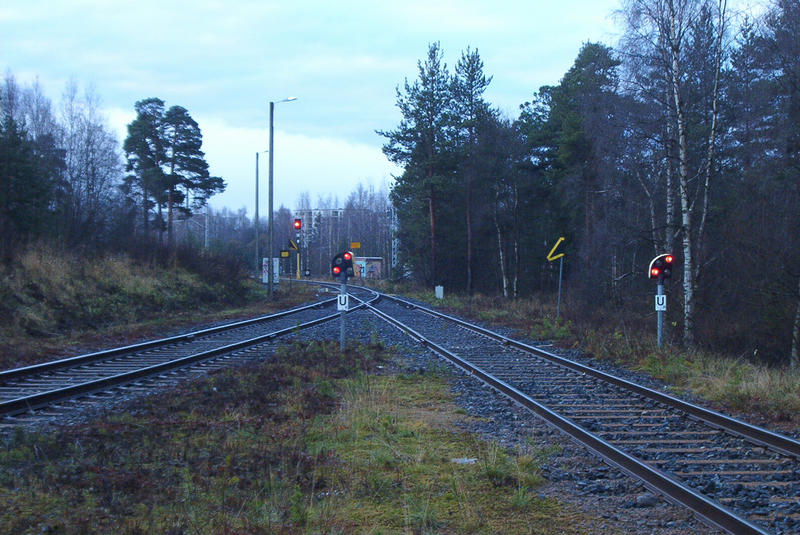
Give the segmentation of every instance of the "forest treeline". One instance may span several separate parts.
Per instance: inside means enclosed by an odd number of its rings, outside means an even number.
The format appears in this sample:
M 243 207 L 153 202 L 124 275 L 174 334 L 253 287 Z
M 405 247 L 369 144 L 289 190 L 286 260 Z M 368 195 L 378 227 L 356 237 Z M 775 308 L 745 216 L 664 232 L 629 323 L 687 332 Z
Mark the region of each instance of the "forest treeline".
M 418 77 L 398 87 L 396 101 L 403 118 L 394 129 L 378 132 L 385 137 L 384 154 L 404 169 L 390 195 L 399 223 L 400 251 L 405 271 L 427 282 L 469 292 L 500 292 L 510 298 L 555 290 L 559 267 L 544 258 L 559 237 L 565 236 L 565 284 L 571 296 L 589 307 L 602 306 L 642 316 L 653 311 L 654 283 L 646 279 L 649 261 L 659 253 L 674 253 L 677 266 L 667 288 L 673 335 L 686 344 L 761 356 L 797 367 L 800 338 L 800 4 L 795 0 L 775 0 L 757 17 L 731 12 L 724 0 L 624 0 L 619 15 L 625 30 L 617 48 L 587 41 L 558 85 L 540 87 L 513 120 L 503 115 L 483 96 L 491 82 L 477 49 L 466 48 L 451 71 L 444 62 L 440 45 L 434 42 L 418 65 Z
M 85 255 L 124 252 L 135 259 L 167 265 L 178 261 L 192 270 L 224 272 L 226 278 L 249 276 L 261 271 L 261 259 L 255 259 L 255 239 L 259 235 L 259 251 L 267 256 L 267 217 L 259 220 L 259 233 L 246 210 L 210 209 L 208 199 L 225 188 L 224 179 L 211 173 L 202 148 L 202 131 L 187 109 L 151 96 L 135 103 L 136 118 L 128 125 L 126 138 L 120 143 L 101 112 L 100 98 L 91 88 L 81 92 L 75 80 L 68 82 L 57 106 L 46 96 L 38 82 L 20 85 L 9 71 L 0 85 L 0 256 L 3 266 L 9 266 L 33 244 L 43 242 Z M 300 193 L 297 208 L 315 214 L 302 228 L 303 267 L 316 275 L 326 273 L 331 256 L 354 240 L 362 243 L 360 254 L 389 257 L 391 250 L 390 212 L 387 191 L 359 185 L 341 204 L 338 198 L 317 198 L 313 207 L 310 192 Z M 275 213 L 274 256 L 287 247 L 288 240 L 296 238 L 292 225 L 293 212 L 282 205 Z M 203 262 L 190 259 L 203 251 Z M 294 273 L 293 264 L 284 268 Z
M 175 211 L 188 217 L 213 194 L 224 189 L 224 182 L 218 177 L 210 177 L 201 147 L 202 137 L 199 127 L 185 108 L 174 106 L 166 111 L 161 99 L 149 98 L 136 103 L 137 118 L 128 126 L 128 135 L 122 147 L 101 113 L 99 96 L 90 88 L 81 94 L 75 80 L 68 82 L 57 110 L 37 82 L 27 86 L 19 85 L 11 72 L 7 74 L 0 89 L 0 251 L 6 264 L 27 243 L 46 238 L 67 248 L 86 251 L 114 248 L 127 243 L 133 251 L 150 242 L 154 251 L 166 230 L 171 237 Z
M 393 275 L 446 286 L 449 291 L 496 293 L 512 298 L 556 291 L 559 265 L 544 258 L 560 236 L 565 236 L 564 288 L 586 310 L 644 319 L 653 314 L 653 284 L 645 275 L 650 259 L 663 251 L 675 254 L 677 267 L 667 285 L 670 340 L 796 365 L 800 348 L 800 4 L 795 0 L 772 0 L 758 16 L 730 12 L 724 0 L 623 0 L 618 14 L 625 30 L 617 46 L 586 42 L 559 84 L 535 89 L 514 118 L 505 116 L 484 97 L 491 80 L 477 49 L 467 48 L 450 71 L 436 42 L 418 64 L 418 77 L 400 84 L 395 98 L 403 119 L 393 128 L 382 132 L 385 154 L 403 169 L 390 193 L 360 187 L 343 200 L 300 198 L 296 211 L 309 214 L 302 234 L 303 265 L 315 275 L 327 273 L 330 257 L 353 241 L 362 242 L 361 256 L 380 256 L 395 267 Z M 250 274 L 261 267 L 254 250 L 266 251 L 266 217 L 259 222 L 259 233 L 245 210 L 209 210 L 206 200 L 225 186 L 223 178 L 212 175 L 204 158 L 200 128 L 186 109 L 151 97 L 139 101 L 125 140 L 117 140 L 100 111 L 99 95 L 70 81 L 56 107 L 36 83 L 21 86 L 9 72 L 0 86 L 0 258 L 5 266 L 29 244 L 43 240 L 84 253 L 119 251 L 149 259 L 190 258 L 191 251 L 222 255 Z M 282 207 L 275 212 L 274 256 L 294 237 L 291 209 Z

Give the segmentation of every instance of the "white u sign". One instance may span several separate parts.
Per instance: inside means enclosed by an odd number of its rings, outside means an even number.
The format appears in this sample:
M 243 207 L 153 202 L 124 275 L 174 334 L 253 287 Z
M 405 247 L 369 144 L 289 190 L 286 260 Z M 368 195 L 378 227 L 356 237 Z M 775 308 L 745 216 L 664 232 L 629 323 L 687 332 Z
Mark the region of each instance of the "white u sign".
M 666 295 L 655 295 L 655 311 L 667 311 L 667 302 Z
M 341 311 L 344 310 L 348 310 L 349 306 L 349 294 L 339 294 L 337 301 L 337 310 Z

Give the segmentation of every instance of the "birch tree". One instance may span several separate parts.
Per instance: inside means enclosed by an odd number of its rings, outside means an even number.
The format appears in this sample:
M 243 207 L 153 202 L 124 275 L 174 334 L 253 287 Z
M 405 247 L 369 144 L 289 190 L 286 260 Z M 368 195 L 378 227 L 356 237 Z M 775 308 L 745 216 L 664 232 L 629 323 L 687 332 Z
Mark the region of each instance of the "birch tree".
M 71 79 L 67 84 L 62 97 L 60 119 L 61 125 L 59 142 L 65 151 L 65 198 L 61 200 L 63 207 L 63 231 L 72 242 L 91 242 L 93 238 L 103 227 L 103 222 L 109 215 L 113 188 L 118 185 L 122 170 L 119 144 L 100 112 L 100 98 L 92 88 L 87 89 L 81 97 L 78 91 L 78 84 Z
M 679 220 L 677 231 L 683 264 L 682 276 L 683 304 L 683 340 L 689 347 L 695 344 L 694 321 L 695 317 L 697 280 L 702 264 L 697 257 L 701 253 L 709 207 L 709 188 L 713 173 L 717 131 L 720 75 L 724 53 L 724 36 L 727 23 L 726 0 L 627 0 L 623 6 L 626 19 L 628 51 L 652 58 L 651 65 L 661 65 L 668 98 L 662 103 L 668 123 L 667 130 L 674 141 L 675 151 L 669 153 L 666 165 L 675 167 L 677 171 L 677 189 Z M 703 14 L 714 13 L 714 30 L 713 49 L 710 54 L 713 64 L 710 86 L 705 88 L 709 99 L 690 100 L 698 95 L 690 91 L 690 77 L 692 73 L 687 65 L 692 54 L 702 54 L 708 58 L 709 50 L 692 49 L 692 31 L 697 29 Z M 698 125 L 690 123 L 689 107 L 701 112 L 703 122 L 708 125 L 704 138 L 700 140 L 690 134 Z M 669 209 L 672 184 L 666 191 Z

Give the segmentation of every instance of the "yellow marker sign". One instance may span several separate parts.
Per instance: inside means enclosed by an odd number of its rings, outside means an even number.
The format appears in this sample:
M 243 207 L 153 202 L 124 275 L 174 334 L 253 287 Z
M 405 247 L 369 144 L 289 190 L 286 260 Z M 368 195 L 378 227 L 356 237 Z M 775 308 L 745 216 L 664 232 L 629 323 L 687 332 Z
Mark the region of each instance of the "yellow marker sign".
M 289 242 L 289 247 L 294 250 L 297 251 L 299 251 L 299 247 L 298 246 L 294 241 L 290 239 Z
M 350 245 L 350 249 L 360 249 L 361 247 L 361 242 L 351 242 Z
M 289 258 L 290 254 L 288 250 L 281 250 L 281 254 L 280 252 L 282 258 Z
M 565 256 L 565 253 L 561 253 L 556 255 L 553 255 L 559 246 L 565 239 L 564 237 L 560 237 L 555 244 L 547 256 L 547 261 L 553 261 L 562 257 Z

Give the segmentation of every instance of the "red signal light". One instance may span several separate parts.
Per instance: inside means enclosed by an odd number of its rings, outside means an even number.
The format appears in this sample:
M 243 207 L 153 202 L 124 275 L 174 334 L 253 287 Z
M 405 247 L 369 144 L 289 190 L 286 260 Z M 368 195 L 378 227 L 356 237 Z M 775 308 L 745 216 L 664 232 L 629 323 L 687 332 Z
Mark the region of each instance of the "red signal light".
M 348 252 L 345 252 L 343 255 L 344 260 L 348 261 L 352 260 L 352 253 Z
M 336 275 L 338 275 L 342 272 L 341 267 L 337 266 L 334 266 L 332 269 L 333 274 Z
M 656 256 L 650 263 L 648 269 L 648 277 L 651 279 L 657 279 L 658 283 L 662 284 L 664 280 L 671 278 L 674 259 L 674 255 L 667 253 Z
M 293 225 L 295 230 L 300 230 L 302 226 L 302 222 L 301 219 L 294 219 L 294 221 Z

